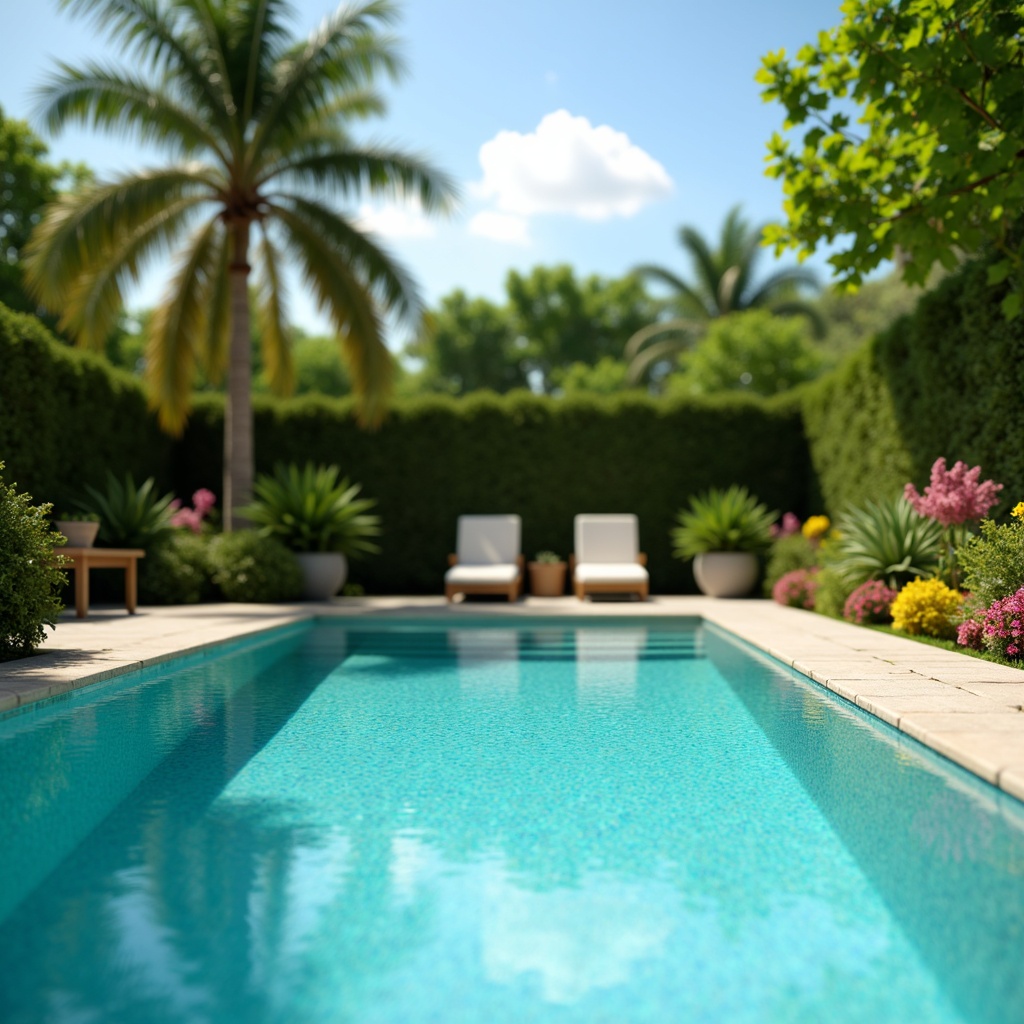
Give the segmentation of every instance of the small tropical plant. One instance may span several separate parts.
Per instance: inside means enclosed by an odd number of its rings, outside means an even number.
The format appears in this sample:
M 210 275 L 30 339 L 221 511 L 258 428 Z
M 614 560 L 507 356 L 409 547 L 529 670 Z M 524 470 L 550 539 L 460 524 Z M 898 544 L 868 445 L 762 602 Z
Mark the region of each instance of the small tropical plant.
M 367 511 L 377 503 L 372 499 L 358 498 L 361 484 L 351 484 L 347 477 L 339 480 L 340 471 L 337 466 L 316 466 L 308 462 L 303 468 L 279 464 L 272 475 L 260 475 L 254 485 L 255 499 L 242 513 L 254 524 L 262 528 L 263 535 L 275 537 L 295 553 L 320 552 L 337 552 L 350 557 L 379 552 L 379 547 L 370 539 L 380 534 L 380 517 Z
M 905 498 L 901 496 L 891 500 L 867 503 L 863 508 L 848 510 L 837 518 L 837 533 L 829 544 L 829 559 L 834 569 L 852 588 L 869 579 L 882 579 L 895 591 L 911 579 L 933 575 L 937 569 L 942 549 L 942 528 L 937 521 L 919 515 Z
M 87 496 L 78 503 L 85 512 L 97 514 L 100 520 L 99 543 L 109 547 L 139 548 L 148 549 L 168 535 L 172 531 L 173 494 L 157 495 L 155 488 L 155 479 L 151 477 L 137 486 L 131 473 L 127 473 L 122 481 L 108 472 L 105 492 L 89 485 L 85 488 Z
M 897 595 L 895 591 L 890 588 L 881 580 L 869 580 L 856 588 L 846 600 L 843 610 L 843 619 L 859 625 L 888 623 L 891 619 L 891 606 Z
M 991 520 L 982 520 L 979 535 L 969 537 L 957 550 L 957 557 L 964 572 L 964 585 L 984 607 L 990 605 L 995 601 L 1008 596 L 1024 586 L 1024 501 L 1011 510 L 1012 521 L 1007 524 L 998 524 Z
M 939 579 L 916 579 L 906 584 L 898 593 L 891 606 L 894 629 L 913 635 L 921 635 L 950 640 L 956 636 L 962 598 L 959 592 L 948 587 Z
M 31 497 L 0 481 L 0 662 L 28 655 L 45 637 L 44 625 L 53 627 L 62 608 L 58 590 L 65 581 L 55 550 L 66 540 L 49 526 L 50 505 L 33 505 Z
M 762 552 L 768 549 L 772 541 L 771 529 L 778 515 L 778 511 L 771 511 L 743 486 L 733 485 L 726 489 L 712 489 L 705 493 L 691 498 L 689 509 L 683 510 L 678 514 L 678 525 L 671 532 L 675 556 L 687 560 L 702 553 L 727 551 Z
M 555 552 L 548 550 L 544 550 L 537 553 L 534 560 L 535 562 L 545 564 L 556 564 L 561 562 L 562 558 Z

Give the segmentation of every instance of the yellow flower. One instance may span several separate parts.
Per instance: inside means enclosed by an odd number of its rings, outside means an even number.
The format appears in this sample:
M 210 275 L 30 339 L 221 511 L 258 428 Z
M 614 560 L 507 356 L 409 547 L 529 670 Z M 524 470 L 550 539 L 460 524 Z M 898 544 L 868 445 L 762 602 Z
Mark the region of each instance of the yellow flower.
M 808 518 L 804 523 L 801 531 L 804 537 L 809 540 L 814 540 L 823 536 L 829 529 L 831 524 L 828 516 L 822 515 L 815 515 Z
M 1011 511 L 1011 515 L 1019 520 L 1024 519 L 1024 501 L 1017 504 Z
M 960 594 L 937 579 L 917 579 L 905 585 L 893 602 L 891 609 L 894 628 L 912 635 L 921 635 L 951 639 L 956 635 L 955 617 L 960 607 L 962 599 Z

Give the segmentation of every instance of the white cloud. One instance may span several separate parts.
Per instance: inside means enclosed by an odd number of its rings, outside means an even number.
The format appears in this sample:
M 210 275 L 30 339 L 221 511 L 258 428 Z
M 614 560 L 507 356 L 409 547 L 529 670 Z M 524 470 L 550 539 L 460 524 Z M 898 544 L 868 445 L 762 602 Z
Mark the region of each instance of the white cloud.
M 479 157 L 484 177 L 474 190 L 480 195 L 495 200 L 499 211 L 525 216 L 541 213 L 564 213 L 592 220 L 603 220 L 615 216 L 631 216 L 647 204 L 669 195 L 673 184 L 663 166 L 643 150 L 631 143 L 627 135 L 606 125 L 592 126 L 585 117 L 574 117 L 564 109 L 545 116 L 532 134 L 503 131 L 481 146 Z
M 527 222 L 518 216 L 490 211 L 481 211 L 470 220 L 468 227 L 470 233 L 501 242 L 522 245 L 530 245 L 527 229 Z
M 435 233 L 435 226 L 424 214 L 418 201 L 410 200 L 401 205 L 389 204 L 378 206 L 363 204 L 360 208 L 356 218 L 356 223 L 359 228 L 385 238 L 426 238 L 433 237 Z

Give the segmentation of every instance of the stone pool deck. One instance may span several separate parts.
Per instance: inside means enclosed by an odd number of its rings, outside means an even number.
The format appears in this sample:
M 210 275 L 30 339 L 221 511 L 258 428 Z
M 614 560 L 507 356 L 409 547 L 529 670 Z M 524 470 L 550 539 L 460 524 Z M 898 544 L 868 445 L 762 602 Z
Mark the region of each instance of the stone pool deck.
M 699 616 L 737 636 L 1017 798 L 1024 799 L 1024 672 L 764 601 L 717 600 L 700 597 L 655 597 L 647 602 L 579 602 L 574 598 L 528 598 L 516 604 L 469 602 L 448 606 L 442 598 L 382 598 L 337 599 L 329 604 L 253 605 L 213 605 L 140 609 L 136 616 L 127 616 L 122 609 L 94 609 L 84 621 L 67 612 L 34 657 L 0 664 L 0 712 L 191 652 L 309 618 L 330 616 L 419 617 L 454 622 L 467 617 L 519 621 L 535 616 L 622 617 Z

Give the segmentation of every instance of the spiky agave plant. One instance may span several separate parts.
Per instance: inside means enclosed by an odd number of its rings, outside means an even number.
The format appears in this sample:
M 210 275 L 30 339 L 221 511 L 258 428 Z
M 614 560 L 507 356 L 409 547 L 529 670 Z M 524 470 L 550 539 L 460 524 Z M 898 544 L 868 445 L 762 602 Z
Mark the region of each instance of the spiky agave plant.
M 726 489 L 713 489 L 691 498 L 689 508 L 678 513 L 678 525 L 671 532 L 675 556 L 686 559 L 709 552 L 736 551 L 759 553 L 767 549 L 771 542 L 771 526 L 778 517 L 778 511 L 771 511 L 743 486 L 733 485 Z
M 847 510 L 837 517 L 834 537 L 828 544 L 826 556 L 828 562 L 847 584 L 857 586 L 869 579 L 880 579 L 896 590 L 913 579 L 935 575 L 942 552 L 942 528 L 937 521 L 919 515 L 903 496 L 867 503 L 862 507 Z
M 402 70 L 393 39 L 383 31 L 396 17 L 390 0 L 342 6 L 305 40 L 288 38 L 294 7 L 282 0 L 59 0 L 60 8 L 91 19 L 125 60 L 124 67 L 92 61 L 76 68 L 62 63 L 39 92 L 39 116 L 52 132 L 75 124 L 98 128 L 169 149 L 174 159 L 164 167 L 132 171 L 67 194 L 46 212 L 26 252 L 26 279 L 43 305 L 62 314 L 61 325 L 87 347 L 102 347 L 123 305 L 123 288 L 135 283 L 152 255 L 176 250 L 178 267 L 152 319 L 145 373 L 164 428 L 181 431 L 197 366 L 215 381 L 227 377 L 223 506 L 228 514 L 249 500 L 254 470 L 250 387 L 251 359 L 247 287 L 252 262 L 256 264 L 263 358 L 274 388 L 287 392 L 291 380 L 284 267 L 292 267 L 309 287 L 337 331 L 364 422 L 379 421 L 391 384 L 393 362 L 382 336 L 384 315 L 418 319 L 418 294 L 407 273 L 332 200 L 351 200 L 360 192 L 415 197 L 426 211 L 447 209 L 455 195 L 451 180 L 420 159 L 386 146 L 356 144 L 348 130 L 352 121 L 383 112 L 383 100 L 371 87 L 381 74 L 394 77 Z
M 377 503 L 372 499 L 358 498 L 361 484 L 351 484 L 347 477 L 339 480 L 340 471 L 337 466 L 316 466 L 309 462 L 303 467 L 278 464 L 272 475 L 259 475 L 254 485 L 256 499 L 242 510 L 249 520 L 296 552 L 337 552 L 351 557 L 380 551 L 372 539 L 380 534 L 380 517 L 367 511 Z

